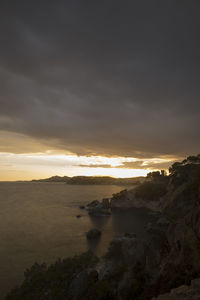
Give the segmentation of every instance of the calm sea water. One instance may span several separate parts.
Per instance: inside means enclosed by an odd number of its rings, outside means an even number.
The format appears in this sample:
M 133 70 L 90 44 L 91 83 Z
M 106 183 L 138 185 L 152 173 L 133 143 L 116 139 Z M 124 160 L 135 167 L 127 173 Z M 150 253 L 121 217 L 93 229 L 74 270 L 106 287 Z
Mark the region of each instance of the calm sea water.
M 153 217 L 141 210 L 136 210 L 122 213 L 116 212 L 110 217 L 89 217 L 86 211 L 79 209 L 79 205 L 84 205 L 93 200 L 111 196 L 113 194 L 125 188 L 121 186 L 78 186 L 55 183 L 2 183 L 0 185 L 0 299 L 4 299 L 5 295 L 11 288 L 20 283 L 23 279 L 23 272 L 35 262 L 45 262 L 50 263 L 54 261 L 59 257 L 62 258 L 72 256 L 92 248 L 97 255 L 101 256 L 106 250 L 112 238 L 117 235 L 124 232 L 134 232 L 138 235 L 143 235 L 145 226 Z M 97 228 L 102 230 L 102 237 L 96 244 L 89 244 L 86 239 L 85 234 L 90 228 Z M 80 218 L 75 218 L 79 214 L 83 216 Z

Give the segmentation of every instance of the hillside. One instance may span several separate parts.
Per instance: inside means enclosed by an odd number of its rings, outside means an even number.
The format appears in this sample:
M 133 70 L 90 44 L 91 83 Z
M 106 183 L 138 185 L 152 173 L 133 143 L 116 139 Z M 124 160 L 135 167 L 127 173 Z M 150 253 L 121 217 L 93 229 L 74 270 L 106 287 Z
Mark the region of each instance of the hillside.
M 107 176 L 76 176 L 72 177 L 64 176 L 63 177 L 59 176 L 54 176 L 46 179 L 32 180 L 32 182 L 64 182 L 68 184 L 79 185 L 134 185 L 140 183 L 143 179 L 144 181 L 144 177 L 123 178 L 115 178 Z

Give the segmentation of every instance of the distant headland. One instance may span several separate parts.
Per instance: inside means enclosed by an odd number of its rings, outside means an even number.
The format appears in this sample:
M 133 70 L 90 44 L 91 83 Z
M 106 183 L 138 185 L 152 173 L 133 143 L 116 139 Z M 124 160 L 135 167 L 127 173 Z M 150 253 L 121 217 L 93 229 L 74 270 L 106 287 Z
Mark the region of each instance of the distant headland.
M 141 177 L 125 178 L 115 178 L 107 176 L 76 176 L 72 177 L 64 176 L 54 176 L 45 179 L 41 179 L 37 180 L 33 179 L 32 182 L 62 182 L 67 184 L 80 185 L 135 185 L 140 183 L 140 182 L 144 181 L 144 177 L 140 176 Z

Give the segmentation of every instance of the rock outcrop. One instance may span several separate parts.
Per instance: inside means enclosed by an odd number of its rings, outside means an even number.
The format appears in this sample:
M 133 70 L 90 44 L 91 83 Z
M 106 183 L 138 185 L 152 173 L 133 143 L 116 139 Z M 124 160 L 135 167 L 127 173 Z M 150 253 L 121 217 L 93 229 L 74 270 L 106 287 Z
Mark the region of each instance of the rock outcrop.
M 97 217 L 107 217 L 111 215 L 111 213 L 109 207 L 110 206 L 109 201 L 108 199 L 103 199 L 102 203 L 101 203 L 97 200 L 95 200 L 88 204 L 86 208 L 89 214 L 89 215 Z
M 136 196 L 136 192 L 135 187 L 134 189 L 128 190 L 124 190 L 117 194 L 114 194 L 112 198 L 110 200 L 110 205 L 111 209 L 120 209 L 139 208 L 144 208 L 148 209 L 152 211 L 159 212 L 161 211 L 160 203 L 160 199 L 147 201 L 144 199 Z
M 104 209 L 109 209 L 111 207 L 110 204 L 110 199 L 108 198 L 103 198 L 102 201 L 102 205 Z
M 106 209 L 100 208 L 96 207 L 98 208 L 93 208 L 88 210 L 89 215 L 99 217 L 103 217 L 103 216 L 107 217 L 111 215 L 111 212 L 110 211 Z

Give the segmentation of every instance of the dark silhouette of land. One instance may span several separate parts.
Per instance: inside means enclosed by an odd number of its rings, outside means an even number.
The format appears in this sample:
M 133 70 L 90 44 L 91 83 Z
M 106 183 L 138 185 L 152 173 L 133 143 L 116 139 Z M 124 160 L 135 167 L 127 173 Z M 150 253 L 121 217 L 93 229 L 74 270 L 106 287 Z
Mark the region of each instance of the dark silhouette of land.
M 115 178 L 107 176 L 76 176 L 72 177 L 64 176 L 54 176 L 49 178 L 36 180 L 32 180 L 32 182 L 63 182 L 67 184 L 82 185 L 133 185 L 138 184 L 144 180 L 144 177 L 123 178 Z

